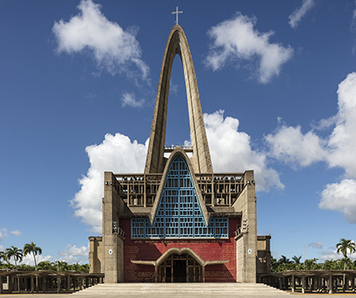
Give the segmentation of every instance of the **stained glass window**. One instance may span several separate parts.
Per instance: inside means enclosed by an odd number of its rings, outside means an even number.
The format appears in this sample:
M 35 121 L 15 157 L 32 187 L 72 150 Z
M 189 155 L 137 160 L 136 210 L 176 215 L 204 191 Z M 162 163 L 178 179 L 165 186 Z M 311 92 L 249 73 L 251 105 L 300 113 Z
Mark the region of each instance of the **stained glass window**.
M 152 227 L 148 218 L 131 218 L 131 234 L 132 238 L 228 238 L 228 218 L 210 218 L 209 224 L 206 225 L 201 208 L 199 203 L 190 173 L 189 169 L 184 159 L 180 156 L 176 156 L 170 166 L 155 217 Z

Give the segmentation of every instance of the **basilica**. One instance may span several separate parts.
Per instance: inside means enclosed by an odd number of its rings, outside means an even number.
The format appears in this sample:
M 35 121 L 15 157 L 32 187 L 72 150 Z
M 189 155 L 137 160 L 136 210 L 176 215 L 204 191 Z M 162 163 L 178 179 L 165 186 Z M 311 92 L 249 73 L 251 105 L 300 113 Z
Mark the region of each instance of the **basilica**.
M 132 174 L 105 172 L 103 184 L 104 194 L 102 201 L 102 236 L 89 238 L 90 243 L 89 262 L 91 273 L 105 273 L 104 283 L 134 282 L 244 282 L 255 283 L 258 274 L 270 272 L 270 236 L 257 236 L 255 183 L 253 169 L 248 169 L 238 173 L 215 173 L 213 170 L 193 62 L 187 39 L 182 27 L 176 24 L 170 32 L 165 50 L 161 69 L 144 173 Z M 191 146 L 165 146 L 168 99 L 171 73 L 173 61 L 177 55 L 181 58 L 185 81 L 189 116 Z

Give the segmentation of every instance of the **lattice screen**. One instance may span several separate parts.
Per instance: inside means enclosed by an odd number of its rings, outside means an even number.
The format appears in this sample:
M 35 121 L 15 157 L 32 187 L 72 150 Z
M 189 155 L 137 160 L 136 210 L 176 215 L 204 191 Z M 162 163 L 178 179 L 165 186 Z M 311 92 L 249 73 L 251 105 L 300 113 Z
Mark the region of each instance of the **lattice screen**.
M 162 194 L 153 225 L 151 226 L 148 218 L 131 218 L 131 237 L 134 238 L 228 238 L 228 218 L 211 218 L 208 226 L 206 225 L 193 183 L 188 167 L 185 161 L 181 156 L 176 156 L 169 169 Z

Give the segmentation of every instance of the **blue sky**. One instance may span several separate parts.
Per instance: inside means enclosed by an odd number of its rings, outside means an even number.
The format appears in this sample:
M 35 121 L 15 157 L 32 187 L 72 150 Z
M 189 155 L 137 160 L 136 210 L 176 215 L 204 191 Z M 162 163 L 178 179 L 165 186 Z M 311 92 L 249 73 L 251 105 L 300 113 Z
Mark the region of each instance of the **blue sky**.
M 118 173 L 143 171 L 146 151 L 163 54 L 169 33 L 176 20 L 171 13 L 178 6 L 184 13 L 179 15 L 179 22 L 186 34 L 193 58 L 212 157 L 214 172 L 240 172 L 254 168 L 257 186 L 258 234 L 272 234 L 272 251 L 274 256 L 302 256 L 305 245 L 305 258 L 337 258 L 334 245 L 342 238 L 356 240 L 356 153 L 356 5 L 355 1 L 318 0 L 262 1 L 71 1 L 67 0 L 39 1 L 0 1 L 0 199 L 0 250 L 14 245 L 20 247 L 32 241 L 43 249 L 41 260 L 55 261 L 57 257 L 68 262 L 87 262 L 88 235 L 100 235 L 100 210 L 103 193 L 103 170 Z M 178 55 L 174 62 L 171 80 L 166 143 L 178 145 L 189 141 L 189 126 L 183 72 Z

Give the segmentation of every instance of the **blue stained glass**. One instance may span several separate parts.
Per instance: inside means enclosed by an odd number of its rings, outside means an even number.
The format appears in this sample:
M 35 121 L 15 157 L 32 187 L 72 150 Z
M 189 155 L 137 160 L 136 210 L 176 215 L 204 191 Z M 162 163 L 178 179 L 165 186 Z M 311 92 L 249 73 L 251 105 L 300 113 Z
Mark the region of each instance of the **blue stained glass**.
M 228 238 L 228 218 L 210 218 L 209 224 L 206 225 L 203 215 L 196 193 L 189 169 L 184 159 L 180 156 L 176 156 L 170 166 L 157 210 L 152 227 L 148 218 L 131 218 L 131 237 L 134 238 Z

